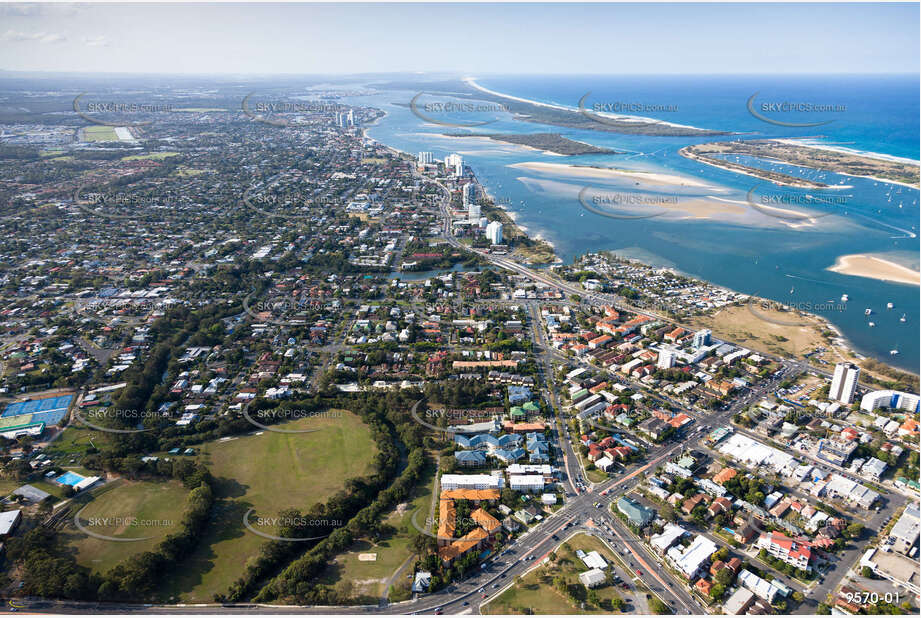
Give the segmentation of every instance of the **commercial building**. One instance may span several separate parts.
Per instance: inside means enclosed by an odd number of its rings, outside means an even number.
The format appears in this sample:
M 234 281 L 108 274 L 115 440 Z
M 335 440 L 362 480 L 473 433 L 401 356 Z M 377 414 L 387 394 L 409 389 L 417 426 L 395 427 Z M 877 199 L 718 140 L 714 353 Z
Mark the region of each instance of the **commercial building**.
M 888 552 L 875 548 L 870 548 L 860 560 L 860 567 L 868 567 L 877 575 L 902 587 L 916 595 L 921 594 L 921 575 L 918 568 L 918 562 L 898 553 Z
M 752 466 L 761 466 L 768 467 L 779 473 L 796 465 L 795 457 L 786 452 L 771 447 L 740 434 L 736 433 L 727 438 L 719 449 L 720 453 Z
M 817 496 L 826 495 L 833 498 L 839 498 L 846 501 L 860 506 L 868 510 L 879 497 L 878 493 L 851 480 L 837 473 L 832 473 L 827 482 L 822 485 L 816 485 L 814 492 Z
M 617 504 L 618 511 L 625 515 L 631 524 L 640 527 L 644 527 L 654 519 L 655 515 L 655 511 L 623 495 L 618 501 Z
M 921 531 L 921 508 L 918 503 L 911 503 L 906 508 L 891 530 L 889 534 L 893 551 L 908 555 L 912 553 L 912 548 L 919 542 L 919 531 Z
M 605 559 L 600 554 L 598 551 L 594 550 L 587 553 L 583 553 L 579 556 L 587 568 L 602 570 L 606 569 L 608 565 Z
M 668 523 L 664 528 L 662 533 L 650 537 L 650 544 L 659 554 L 663 554 L 679 540 L 687 531 L 679 525 Z
M 689 581 L 695 578 L 709 561 L 711 555 L 719 549 L 714 542 L 699 534 L 688 547 L 683 550 L 678 546 L 673 547 L 668 550 L 666 556 L 673 566 L 685 576 Z
M 12 533 L 20 523 L 22 518 L 22 510 L 20 509 L 0 513 L 0 537 L 4 537 Z
M 753 592 L 744 587 L 739 587 L 723 604 L 723 610 L 726 615 L 740 615 L 745 614 L 747 610 L 751 607 L 755 600 L 755 596 Z
M 31 485 L 27 484 L 15 489 L 12 493 L 15 495 L 20 496 L 27 501 L 34 503 L 38 503 L 50 496 L 50 494 Z
M 579 581 L 587 588 L 593 588 L 602 584 L 606 581 L 606 577 L 604 571 L 594 568 L 579 574 Z

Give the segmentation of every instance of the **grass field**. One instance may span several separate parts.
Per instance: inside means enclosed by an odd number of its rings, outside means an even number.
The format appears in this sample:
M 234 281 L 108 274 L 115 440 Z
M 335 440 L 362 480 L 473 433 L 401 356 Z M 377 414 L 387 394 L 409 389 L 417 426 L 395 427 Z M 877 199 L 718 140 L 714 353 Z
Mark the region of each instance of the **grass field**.
M 42 479 L 43 480 L 34 480 L 28 483 L 29 484 L 36 488 L 46 492 L 60 499 L 64 499 L 64 488 L 62 485 Z
M 68 545 L 74 549 L 77 562 L 102 574 L 120 562 L 137 553 L 153 550 L 165 536 L 177 530 L 185 508 L 185 502 L 188 492 L 178 480 L 162 482 L 140 482 L 116 481 L 92 496 L 85 506 L 78 506 L 81 521 L 88 530 L 101 535 L 129 539 L 142 539 L 146 540 L 117 542 L 92 537 L 73 527 L 68 527 L 65 535 Z
M 212 523 L 207 527 L 198 549 L 185 562 L 183 568 L 165 582 L 161 592 L 165 597 L 186 602 L 212 602 L 214 593 L 224 593 L 243 572 L 248 559 L 257 556 L 266 540 L 248 531 L 243 524 L 243 516 L 253 507 L 256 516 L 275 517 L 284 508 L 297 508 L 303 513 L 315 504 L 323 502 L 342 487 L 347 479 L 363 476 L 371 471 L 370 463 L 377 451 L 369 428 L 355 415 L 343 411 L 341 416 L 335 414 L 298 420 L 275 426 L 281 429 L 319 429 L 315 432 L 286 434 L 267 431 L 201 445 L 198 459 L 207 465 L 217 480 L 217 500 Z
M 702 316 L 691 318 L 687 322 L 692 326 L 712 329 L 714 336 L 736 341 L 759 351 L 798 357 L 819 347 L 827 345 L 821 334 L 822 326 L 814 318 L 763 306 L 759 303 L 755 303 L 752 311 L 746 306 L 735 306 L 725 307 L 710 316 Z M 785 322 L 790 325 L 777 324 L 773 322 Z M 762 315 L 772 322 L 757 317 Z
M 2 479 L 0 482 L 0 497 L 5 497 L 12 493 L 12 491 L 16 489 L 25 483 L 13 480 L 6 479 Z
M 79 463 L 88 448 L 94 445 L 99 448 L 109 439 L 105 433 L 97 430 L 88 429 L 78 421 L 66 427 L 60 437 L 46 447 L 44 451 L 49 457 L 56 458 L 58 463 L 62 465 L 69 465 L 71 459 L 77 460 L 73 463 Z M 88 415 L 85 411 L 81 414 Z
M 187 168 L 176 170 L 175 174 L 180 177 L 194 177 L 207 172 L 214 171 L 212 170 L 193 169 Z
M 140 155 L 130 155 L 122 158 L 121 161 L 148 160 L 160 160 L 179 155 L 179 152 L 155 152 L 157 153 L 152 153 Z
M 585 470 L 585 476 L 588 481 L 595 483 L 600 483 L 609 479 L 608 474 L 593 467 L 593 468 Z M 583 467 L 590 462 L 584 458 L 582 456 L 577 450 L 576 455 L 582 463 Z
M 555 549 L 557 559 L 555 563 L 538 567 L 530 572 L 514 585 L 481 608 L 481 614 L 524 614 L 529 609 L 536 614 L 609 614 L 617 611 L 589 604 L 583 609 L 554 587 L 553 578 L 561 576 L 570 584 L 582 585 L 578 579 L 578 574 L 588 569 L 575 554 L 576 550 L 581 549 L 586 552 L 597 550 L 609 564 L 614 561 L 612 554 L 598 538 L 579 533 Z M 622 590 L 613 585 L 603 585 L 594 589 L 602 606 L 615 597 L 622 598 Z M 626 611 L 631 613 L 631 605 L 628 600 Z
M 352 582 L 352 594 L 356 597 L 362 597 L 373 603 L 386 594 L 385 583 L 412 553 L 408 544 L 417 533 L 410 520 L 416 512 L 415 522 L 420 526 L 424 526 L 430 510 L 435 469 L 433 464 L 422 477 L 413 494 L 412 499 L 397 506 L 384 518 L 383 523 L 394 528 L 395 532 L 374 543 L 364 539 L 357 542 L 345 552 L 336 557 L 320 579 L 322 583 L 333 584 L 345 580 Z M 376 554 L 376 561 L 358 561 L 361 553 Z M 412 572 L 408 568 L 399 580 L 394 580 L 394 584 L 407 579 L 406 575 Z
M 98 125 L 83 127 L 83 141 L 90 142 L 113 141 L 119 141 L 114 127 Z

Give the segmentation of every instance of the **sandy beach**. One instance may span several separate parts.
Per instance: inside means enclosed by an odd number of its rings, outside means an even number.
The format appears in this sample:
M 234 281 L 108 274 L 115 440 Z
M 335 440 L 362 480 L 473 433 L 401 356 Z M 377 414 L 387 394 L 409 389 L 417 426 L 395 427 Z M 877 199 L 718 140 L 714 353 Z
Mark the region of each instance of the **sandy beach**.
M 835 264 L 826 270 L 847 275 L 863 277 L 886 281 L 915 285 L 921 285 L 921 273 L 896 263 L 866 254 L 853 254 L 838 257 Z
M 466 77 L 462 81 L 471 87 L 482 92 L 493 96 L 541 107 L 566 111 L 576 113 L 580 113 L 579 108 L 541 102 L 511 95 L 486 88 L 477 83 L 473 77 Z M 649 124 L 656 124 L 665 125 L 678 128 L 687 129 L 704 130 L 696 127 L 674 123 L 659 119 L 648 117 L 631 115 L 615 114 L 607 112 L 591 112 L 597 116 L 601 116 L 613 120 Z
M 536 152 L 551 156 L 567 156 L 560 153 L 544 150 L 531 146 L 523 144 L 517 144 L 509 142 L 505 142 L 486 137 L 475 135 L 443 135 L 439 136 L 451 140 L 459 140 L 472 141 L 492 148 L 499 152 L 506 152 L 513 153 L 517 151 L 524 150 Z M 504 146 L 508 146 L 508 148 L 496 148 L 497 145 Z M 471 154 L 481 154 L 477 151 L 471 151 Z
M 669 174 L 619 169 L 582 166 L 558 163 L 536 162 L 523 162 L 510 165 L 509 167 L 537 172 L 550 173 L 573 177 L 602 179 L 606 178 L 627 177 L 652 185 L 666 186 L 711 187 L 713 186 L 691 178 Z

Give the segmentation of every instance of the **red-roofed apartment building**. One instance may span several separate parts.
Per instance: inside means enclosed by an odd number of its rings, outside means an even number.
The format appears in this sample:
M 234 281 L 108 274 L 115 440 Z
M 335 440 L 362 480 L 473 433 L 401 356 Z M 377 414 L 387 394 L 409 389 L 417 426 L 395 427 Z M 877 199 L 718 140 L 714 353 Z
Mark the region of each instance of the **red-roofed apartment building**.
M 664 340 L 665 339 L 669 341 L 674 342 L 681 338 L 687 331 L 680 327 L 677 327 L 671 331 L 664 336 Z
M 761 534 L 756 545 L 760 549 L 766 549 L 769 554 L 799 569 L 808 571 L 812 569 L 810 565 L 813 555 L 808 544 L 796 541 L 776 531 L 769 534 Z

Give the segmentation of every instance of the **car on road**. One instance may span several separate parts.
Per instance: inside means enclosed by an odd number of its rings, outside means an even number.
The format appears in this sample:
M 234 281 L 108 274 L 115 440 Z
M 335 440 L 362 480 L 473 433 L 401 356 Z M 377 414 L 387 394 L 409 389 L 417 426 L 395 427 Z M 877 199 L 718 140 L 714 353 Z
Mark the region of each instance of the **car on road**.
M 636 573 L 638 576 L 642 576 L 642 572 L 638 569 L 637 568 Z

